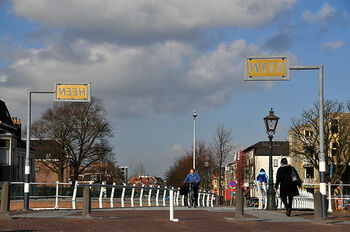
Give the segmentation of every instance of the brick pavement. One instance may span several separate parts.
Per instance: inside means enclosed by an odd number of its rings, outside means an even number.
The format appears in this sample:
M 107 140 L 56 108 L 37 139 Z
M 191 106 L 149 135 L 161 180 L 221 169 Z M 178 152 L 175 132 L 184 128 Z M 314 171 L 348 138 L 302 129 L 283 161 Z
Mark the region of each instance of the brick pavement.
M 169 211 L 166 209 L 140 209 L 136 210 L 119 208 L 112 210 L 94 210 L 92 213 L 93 219 L 81 219 L 77 214 L 78 211 L 54 211 L 32 212 L 27 215 L 15 215 L 15 218 L 10 220 L 0 220 L 0 231 L 146 231 L 165 231 L 169 232 L 174 231 L 240 231 L 238 232 L 252 231 L 256 232 L 263 231 L 281 231 L 285 232 L 296 231 L 310 232 L 314 231 L 321 232 L 325 232 L 350 231 L 349 226 L 345 224 L 313 222 L 312 220 L 301 222 L 276 222 L 257 217 L 255 221 L 252 216 L 247 220 L 227 220 L 233 218 L 234 214 L 232 209 L 222 208 L 189 210 L 181 209 L 175 210 L 175 217 L 181 221 L 177 222 L 169 222 Z M 258 212 L 262 212 L 265 216 L 270 214 L 266 211 L 246 211 L 252 214 Z M 298 217 L 298 214 L 305 214 L 305 212 L 293 212 L 294 217 Z M 53 217 L 44 216 L 46 215 L 52 215 Z M 285 217 L 282 213 L 280 217 Z M 42 218 L 35 218 L 38 216 Z

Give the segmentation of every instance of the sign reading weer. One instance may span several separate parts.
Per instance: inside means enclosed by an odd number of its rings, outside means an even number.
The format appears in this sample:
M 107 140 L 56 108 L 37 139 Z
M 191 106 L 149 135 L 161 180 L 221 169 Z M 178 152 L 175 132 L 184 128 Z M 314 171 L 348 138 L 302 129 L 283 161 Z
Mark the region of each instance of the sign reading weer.
M 289 64 L 287 56 L 278 56 L 280 57 L 272 56 L 267 56 L 263 57 L 246 57 L 246 70 L 245 81 L 261 81 L 266 80 L 264 81 L 283 80 L 289 80 Z
M 90 101 L 90 83 L 56 83 L 55 86 L 55 100 L 58 101 L 72 101 L 81 102 Z

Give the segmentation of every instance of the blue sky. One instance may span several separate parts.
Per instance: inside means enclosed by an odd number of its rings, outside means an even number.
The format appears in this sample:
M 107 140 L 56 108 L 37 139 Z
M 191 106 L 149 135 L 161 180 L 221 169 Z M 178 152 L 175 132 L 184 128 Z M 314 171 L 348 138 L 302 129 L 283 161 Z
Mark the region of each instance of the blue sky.
M 141 161 L 149 174 L 162 175 L 175 159 L 191 148 L 192 140 L 192 113 L 194 108 L 198 111 L 197 126 L 197 137 L 209 142 L 212 138 L 217 125 L 221 123 L 232 130 L 235 141 L 241 149 L 266 138 L 263 120 L 272 106 L 275 110 L 275 114 L 281 118 L 275 139 L 286 139 L 291 120 L 318 99 L 317 71 L 291 71 L 291 80 L 284 82 L 244 82 L 244 55 L 290 55 L 293 64 L 306 65 L 324 65 L 325 87 L 325 99 L 349 100 L 348 87 L 350 83 L 347 69 L 348 65 L 350 29 L 350 3 L 345 0 L 323 1 L 273 0 L 268 1 L 256 0 L 243 1 L 175 0 L 164 1 L 148 0 L 129 1 L 123 0 L 98 2 L 94 1 L 0 0 L 0 97 L 6 101 L 12 115 L 21 117 L 25 122 L 26 90 L 31 88 L 52 89 L 54 81 L 91 81 L 93 94 L 104 99 L 115 135 L 111 140 L 120 165 L 136 165 Z M 34 96 L 33 101 L 33 119 L 38 118 L 40 113 L 52 105 L 52 96 Z

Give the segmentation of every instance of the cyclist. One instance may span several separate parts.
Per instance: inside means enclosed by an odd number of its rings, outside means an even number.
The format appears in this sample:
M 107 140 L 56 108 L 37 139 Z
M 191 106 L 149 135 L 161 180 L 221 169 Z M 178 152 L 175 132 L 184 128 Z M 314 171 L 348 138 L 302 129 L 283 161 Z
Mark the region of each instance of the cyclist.
M 197 206 L 198 196 L 198 191 L 200 180 L 200 176 L 195 171 L 193 168 L 191 168 L 188 175 L 186 177 L 184 181 L 186 183 L 187 183 L 191 184 L 194 191 L 195 201 L 194 205 L 195 207 Z

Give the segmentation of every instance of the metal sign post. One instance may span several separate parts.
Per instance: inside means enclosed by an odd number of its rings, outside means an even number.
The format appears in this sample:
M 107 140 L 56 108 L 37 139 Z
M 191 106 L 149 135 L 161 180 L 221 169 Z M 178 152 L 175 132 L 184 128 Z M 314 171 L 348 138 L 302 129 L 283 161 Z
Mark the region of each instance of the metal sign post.
M 325 219 L 327 216 L 327 207 L 326 184 L 326 162 L 324 150 L 324 119 L 323 114 L 324 100 L 323 69 L 323 65 L 311 65 L 293 66 L 289 66 L 289 60 L 288 56 L 270 56 L 256 57 L 252 56 L 250 57 L 246 57 L 246 67 L 244 81 L 268 81 L 289 80 L 289 70 L 318 70 L 319 72 L 318 76 L 319 82 L 318 84 L 319 88 L 319 129 L 320 133 L 319 140 L 320 145 L 319 158 L 320 189 L 322 196 L 322 217 Z
M 30 165 L 30 148 L 31 126 L 31 96 L 33 93 L 44 94 L 55 94 L 55 101 L 66 101 L 85 102 L 90 101 L 90 83 L 55 83 L 55 90 L 28 90 L 27 95 L 27 123 L 26 146 L 25 169 L 24 198 L 24 209 L 25 211 L 29 210 L 30 181 L 30 172 L 31 174 Z
M 29 210 L 29 206 L 30 178 L 30 145 L 31 125 L 31 94 L 33 93 L 46 94 L 54 94 L 55 92 L 56 91 L 48 90 L 28 90 L 27 95 L 28 95 L 27 102 L 27 126 L 26 143 L 26 147 L 25 168 L 25 173 L 24 194 L 24 210 Z
M 324 114 L 323 110 L 324 106 L 324 96 L 323 73 L 323 66 L 321 65 L 307 65 L 305 66 L 290 66 L 289 69 L 292 70 L 317 70 L 319 71 L 318 75 L 319 83 L 318 82 L 319 88 L 319 135 L 320 133 L 319 140 L 320 147 L 319 156 L 319 164 L 320 186 L 320 192 L 322 196 L 322 215 L 323 219 L 327 218 L 327 198 L 326 191 L 327 193 L 326 180 L 326 162 L 324 150 L 324 118 L 323 114 Z

